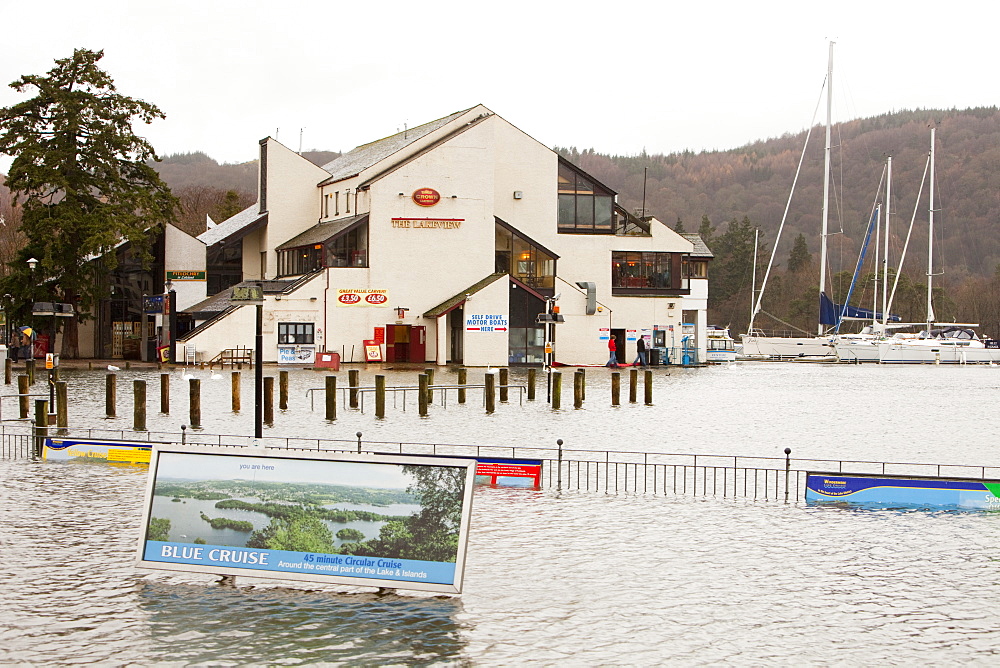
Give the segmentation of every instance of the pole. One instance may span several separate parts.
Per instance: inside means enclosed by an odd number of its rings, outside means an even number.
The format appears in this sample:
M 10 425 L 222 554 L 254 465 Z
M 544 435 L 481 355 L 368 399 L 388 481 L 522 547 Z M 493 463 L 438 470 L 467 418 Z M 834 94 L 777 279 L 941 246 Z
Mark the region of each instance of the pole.
M 256 304 L 256 311 L 255 357 L 255 438 L 262 438 L 263 434 L 263 407 L 262 403 L 263 395 L 263 375 L 262 371 L 263 339 L 262 329 L 263 325 L 263 304 Z
M 825 293 L 826 284 L 825 280 L 828 230 L 831 153 L 832 101 L 833 57 L 834 41 L 829 43 L 829 51 L 827 83 L 826 139 L 824 157 L 824 172 L 822 222 L 820 260 L 820 272 L 819 283 L 821 295 Z M 824 325 L 820 322 L 817 326 L 817 334 L 821 336 L 824 331 Z

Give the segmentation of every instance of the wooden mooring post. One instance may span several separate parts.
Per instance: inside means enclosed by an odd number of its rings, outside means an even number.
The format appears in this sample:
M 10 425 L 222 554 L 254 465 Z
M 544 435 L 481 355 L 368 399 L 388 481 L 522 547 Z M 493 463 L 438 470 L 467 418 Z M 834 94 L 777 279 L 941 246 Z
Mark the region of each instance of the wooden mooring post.
M 386 380 L 384 375 L 375 375 L 375 413 L 377 418 L 385 418 L 385 400 Z
M 325 379 L 325 420 L 336 420 L 337 416 L 337 377 L 333 375 L 328 375 Z
M 111 418 L 116 417 L 117 378 L 116 374 L 112 373 L 106 374 L 106 417 Z
M 509 369 L 505 367 L 499 369 L 499 392 L 500 402 L 504 403 L 508 402 L 508 391 Z
M 574 409 L 580 409 L 583 405 L 583 375 L 581 369 L 574 372 L 573 382 L 574 394 Z
M 551 406 L 554 409 L 560 409 L 561 405 L 561 384 L 562 372 L 554 371 L 551 374 L 552 389 Z
M 48 401 L 44 399 L 36 399 L 35 404 L 34 429 L 34 456 L 39 459 L 42 455 L 45 440 L 48 434 Z
M 12 375 L 13 363 L 10 358 L 6 358 L 5 363 L 4 382 L 8 385 L 12 383 Z
M 458 371 L 458 379 L 457 384 L 463 386 L 467 384 L 467 368 L 460 368 Z M 457 393 L 458 395 L 458 403 L 463 404 L 466 402 L 466 389 L 459 389 Z
M 632 368 L 629 373 L 629 403 L 637 403 L 637 398 L 638 374 L 638 369 Z
M 434 368 L 425 368 L 424 373 L 427 377 L 427 385 L 425 388 L 426 398 L 427 404 L 433 404 L 433 390 L 428 388 L 433 387 L 434 381 Z
M 528 370 L 527 387 L 527 398 L 530 402 L 535 400 L 535 390 L 537 371 L 534 367 Z
M 170 396 L 170 377 L 168 373 L 162 373 L 160 376 L 160 412 L 163 414 L 169 414 Z
M 645 405 L 653 405 L 653 375 L 651 370 L 646 370 L 644 373 L 644 397 Z
M 289 374 L 287 370 L 279 370 L 279 410 L 287 410 L 288 406 L 288 390 Z
M 201 380 L 196 378 L 191 378 L 189 381 L 189 421 L 192 428 L 201 428 L 201 398 L 200 394 Z
M 35 369 L 36 365 L 34 359 L 29 359 L 25 361 L 25 368 L 29 381 L 29 385 L 32 386 L 35 384 Z
M 64 430 L 68 428 L 68 385 L 66 381 L 57 381 L 55 390 L 56 400 L 57 426 L 60 430 Z
M 495 411 L 496 395 L 496 384 L 497 374 L 487 373 L 485 376 L 485 405 L 486 413 L 490 414 Z
M 429 389 L 429 377 L 427 373 L 418 374 L 418 405 L 419 415 L 422 417 L 427 415 L 428 411 Z
M 620 380 L 621 376 L 620 372 L 614 371 L 611 376 L 611 400 L 612 406 L 620 406 Z
M 146 381 L 142 380 L 133 380 L 133 429 L 136 431 L 146 431 L 147 408 L 146 403 Z
M 29 393 L 30 389 L 28 376 L 24 375 L 19 375 L 17 378 L 19 401 L 19 416 L 22 420 L 28 417 L 30 408 L 30 402 Z
M 274 376 L 268 376 L 263 378 L 263 423 L 271 425 L 274 421 Z
M 358 398 L 359 394 L 358 390 L 359 386 L 359 371 L 356 369 L 352 369 L 348 371 L 349 391 L 349 406 L 354 409 L 358 408 L 359 404 Z
M 231 371 L 231 410 L 238 413 L 241 409 L 241 371 Z

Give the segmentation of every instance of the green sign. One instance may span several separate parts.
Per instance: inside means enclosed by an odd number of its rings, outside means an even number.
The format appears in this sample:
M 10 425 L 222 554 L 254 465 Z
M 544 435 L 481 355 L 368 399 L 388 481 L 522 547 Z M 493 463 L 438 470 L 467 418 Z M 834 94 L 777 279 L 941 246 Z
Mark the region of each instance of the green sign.
M 206 281 L 206 271 L 186 270 L 184 271 L 166 271 L 166 279 L 174 281 Z

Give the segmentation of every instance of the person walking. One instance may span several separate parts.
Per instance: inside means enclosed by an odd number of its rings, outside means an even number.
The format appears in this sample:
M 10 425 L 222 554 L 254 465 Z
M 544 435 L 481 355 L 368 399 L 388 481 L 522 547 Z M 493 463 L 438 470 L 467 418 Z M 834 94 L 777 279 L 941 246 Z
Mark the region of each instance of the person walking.
M 608 347 L 610 355 L 609 360 L 606 366 L 613 368 L 618 368 L 617 354 L 616 337 L 615 335 L 611 335 L 609 340 Z
M 640 365 L 644 368 L 648 368 L 647 351 L 644 337 L 640 336 L 637 341 L 637 357 L 632 366 Z

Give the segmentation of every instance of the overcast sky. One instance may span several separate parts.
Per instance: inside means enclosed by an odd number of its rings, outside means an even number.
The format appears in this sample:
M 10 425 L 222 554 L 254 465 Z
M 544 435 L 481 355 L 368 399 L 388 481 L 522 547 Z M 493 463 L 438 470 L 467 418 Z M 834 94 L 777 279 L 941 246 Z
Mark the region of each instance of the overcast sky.
M 121 93 L 157 104 L 167 117 L 140 129 L 161 155 L 201 150 L 222 163 L 254 160 L 259 139 L 271 135 L 294 150 L 302 149 L 344 150 L 481 103 L 548 146 L 573 146 L 622 155 L 725 149 L 803 129 L 812 119 L 826 70 L 829 39 L 836 41 L 834 61 L 835 121 L 905 109 L 989 106 L 998 104 L 996 28 L 1000 4 L 977 0 L 952 4 L 926 1 L 753 2 L 593 1 L 564 2 L 511 0 L 489 3 L 447 0 L 345 3 L 334 0 L 285 0 L 281 2 L 186 0 L 150 4 L 113 0 L 53 0 L 43 4 L 7 0 L 0 12 L 5 27 L 0 43 L 0 107 L 25 99 L 5 85 L 25 73 L 44 73 L 76 47 L 105 50 L 102 66 L 114 78 Z M 6 171 L 10 160 L 0 158 L 0 171 Z

